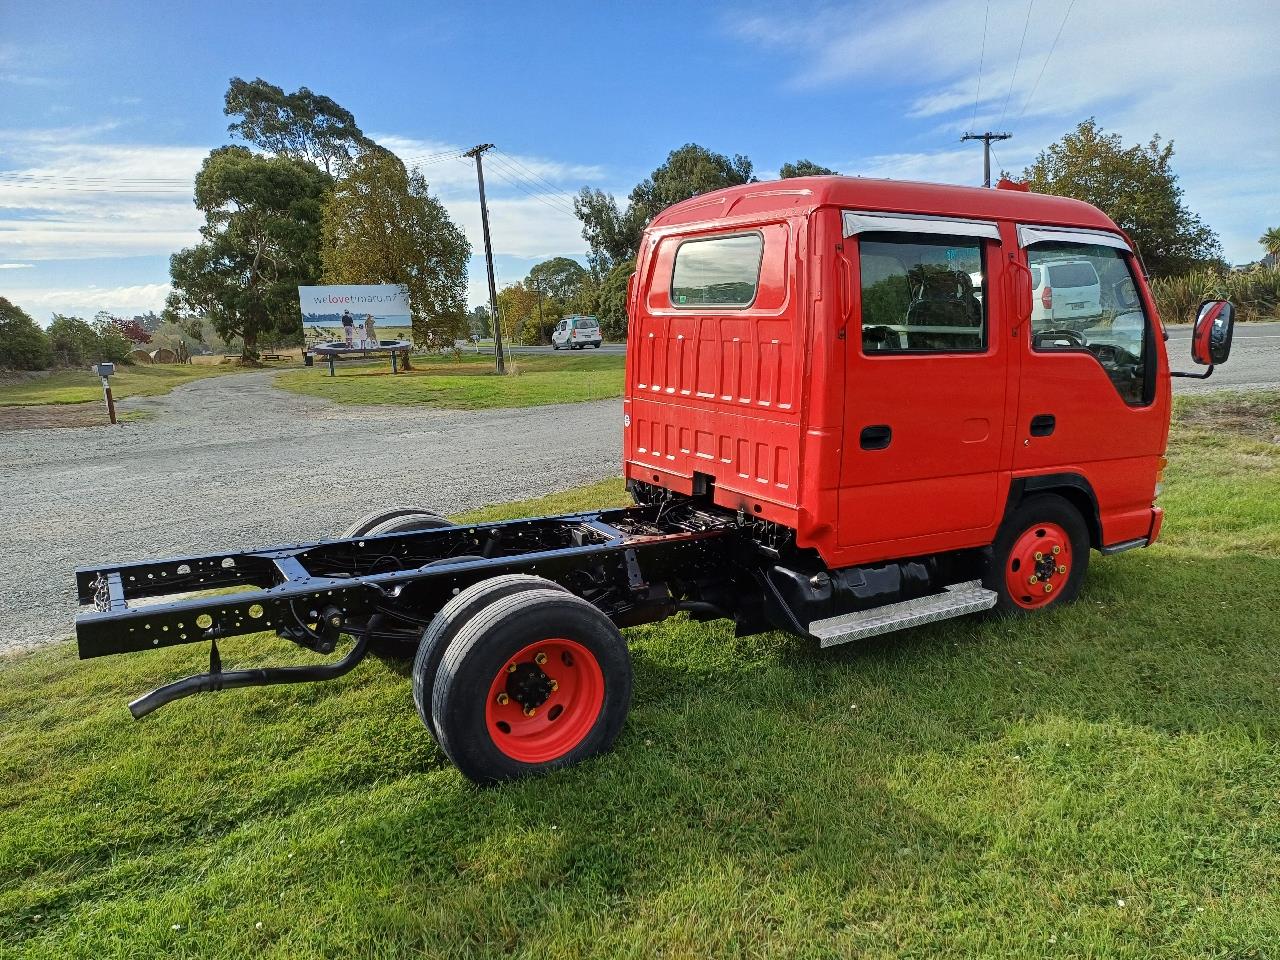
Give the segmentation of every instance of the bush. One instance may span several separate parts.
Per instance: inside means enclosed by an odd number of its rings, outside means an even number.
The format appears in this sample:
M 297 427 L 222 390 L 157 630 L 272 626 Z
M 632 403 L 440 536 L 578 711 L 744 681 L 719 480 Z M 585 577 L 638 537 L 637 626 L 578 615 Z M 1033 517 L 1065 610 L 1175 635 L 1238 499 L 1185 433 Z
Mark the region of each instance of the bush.
M 0 296 L 0 368 L 27 370 L 37 370 L 46 369 L 52 365 L 53 356 L 47 335 L 26 312 Z
M 84 366 L 96 361 L 98 352 L 99 336 L 88 322 L 76 317 L 60 315 L 55 315 L 48 329 L 48 336 L 53 355 L 54 363 L 61 366 Z
M 1220 272 L 1209 269 L 1198 269 L 1179 276 L 1155 279 L 1150 284 L 1161 318 L 1167 324 L 1193 322 L 1199 304 L 1207 299 L 1228 299 L 1236 306 L 1238 321 L 1280 320 L 1280 271 L 1256 267 L 1242 272 Z

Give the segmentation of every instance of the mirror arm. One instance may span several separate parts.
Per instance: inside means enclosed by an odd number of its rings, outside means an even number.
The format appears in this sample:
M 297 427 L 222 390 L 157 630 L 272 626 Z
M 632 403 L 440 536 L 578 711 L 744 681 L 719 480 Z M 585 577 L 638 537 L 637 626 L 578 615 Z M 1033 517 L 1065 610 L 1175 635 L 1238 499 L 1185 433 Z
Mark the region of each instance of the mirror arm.
M 1170 377 L 1182 377 L 1201 380 L 1208 379 L 1212 374 L 1214 370 L 1214 365 L 1210 364 L 1203 373 L 1197 374 L 1197 373 L 1178 371 L 1170 371 Z

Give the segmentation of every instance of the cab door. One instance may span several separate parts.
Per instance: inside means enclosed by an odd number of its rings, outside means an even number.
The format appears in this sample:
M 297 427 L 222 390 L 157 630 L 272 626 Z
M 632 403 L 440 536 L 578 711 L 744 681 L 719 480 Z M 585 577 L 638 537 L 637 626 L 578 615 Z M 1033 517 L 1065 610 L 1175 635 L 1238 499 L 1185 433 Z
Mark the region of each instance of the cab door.
M 1005 299 L 990 274 L 1000 261 L 999 231 L 995 223 L 845 213 L 845 247 L 854 310 L 847 326 L 847 373 L 837 541 L 846 563 L 984 543 L 999 519 L 1001 469 L 1006 469 L 1007 375 L 1012 348 L 1002 314 Z
M 1028 267 L 1040 271 L 1047 283 L 1090 266 L 1098 278 L 1100 293 L 1090 315 L 1066 319 L 1036 311 L 1017 341 L 1021 356 L 1013 466 L 1015 475 L 1062 473 L 1080 476 L 1090 485 L 1098 504 L 1104 545 L 1147 537 L 1152 521 L 1151 509 L 1159 463 L 1165 447 L 1169 415 L 1169 383 L 1162 345 L 1158 340 L 1153 311 L 1139 277 L 1136 260 L 1123 236 L 1099 232 L 1023 225 L 1017 229 Z

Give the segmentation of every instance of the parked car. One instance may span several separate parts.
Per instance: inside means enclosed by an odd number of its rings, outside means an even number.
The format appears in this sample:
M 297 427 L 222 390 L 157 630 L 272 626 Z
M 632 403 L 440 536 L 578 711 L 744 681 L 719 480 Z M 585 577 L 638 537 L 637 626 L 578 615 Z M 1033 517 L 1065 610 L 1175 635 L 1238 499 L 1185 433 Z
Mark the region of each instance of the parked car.
M 552 338 L 553 349 L 558 350 L 562 348 L 582 349 L 588 346 L 599 348 L 603 341 L 597 318 L 590 316 L 576 315 L 562 318 L 553 331 Z
M 1033 329 L 1082 329 L 1098 322 L 1103 316 L 1100 280 L 1093 263 L 1082 259 L 1043 260 L 1030 266 L 1033 286 L 1033 304 L 1032 323 Z

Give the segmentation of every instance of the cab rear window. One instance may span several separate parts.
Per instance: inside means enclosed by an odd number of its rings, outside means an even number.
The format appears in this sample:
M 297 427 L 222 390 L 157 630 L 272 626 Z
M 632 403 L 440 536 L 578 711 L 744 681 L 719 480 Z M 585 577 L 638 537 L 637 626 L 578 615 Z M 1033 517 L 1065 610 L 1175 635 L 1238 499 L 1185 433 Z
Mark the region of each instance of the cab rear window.
M 685 241 L 677 250 L 672 273 L 671 302 L 678 307 L 712 306 L 725 308 L 748 307 L 756 299 L 764 241 L 760 234 L 752 233 Z
M 1050 286 L 1060 288 L 1082 287 L 1095 285 L 1099 282 L 1097 274 L 1089 263 L 1071 263 L 1069 264 L 1053 265 L 1048 267 L 1049 280 Z

